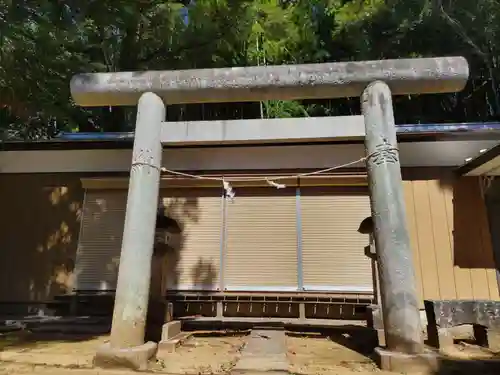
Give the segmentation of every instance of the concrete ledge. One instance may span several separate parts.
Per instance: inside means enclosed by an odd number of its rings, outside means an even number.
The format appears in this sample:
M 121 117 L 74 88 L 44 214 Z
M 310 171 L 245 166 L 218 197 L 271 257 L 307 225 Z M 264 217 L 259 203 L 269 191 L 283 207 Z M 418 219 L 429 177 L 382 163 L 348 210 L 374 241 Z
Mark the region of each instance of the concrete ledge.
M 305 142 L 320 142 L 337 140 L 363 140 L 365 135 L 364 116 L 340 116 L 338 117 L 317 117 L 274 119 L 262 119 L 219 121 L 173 122 L 163 122 L 161 140 L 164 145 L 177 145 L 224 144 L 271 143 L 282 143 L 298 141 Z
M 182 329 L 182 322 L 180 321 L 172 321 L 165 323 L 162 327 L 162 333 L 161 340 L 163 341 L 167 341 L 177 336 L 181 333 Z
M 175 352 L 176 348 L 182 345 L 192 334 L 191 332 L 183 332 L 170 339 L 165 341 L 161 341 L 158 345 L 158 356 L 161 356 L 162 353 L 171 353 Z
M 439 359 L 436 353 L 429 351 L 419 354 L 410 354 L 394 352 L 379 348 L 375 348 L 375 358 L 378 365 L 382 370 L 405 373 L 424 373 L 430 371 L 436 371 L 439 367 Z
M 171 353 L 186 340 L 191 336 L 192 332 L 182 332 L 182 321 L 172 321 L 164 324 L 162 328 L 162 332 L 161 341 L 158 345 L 158 351 L 161 352 Z
M 94 358 L 94 366 L 96 367 L 109 369 L 110 368 L 121 368 L 132 369 L 138 371 L 143 371 L 148 369 L 148 364 L 151 359 L 154 358 L 157 352 L 157 344 L 153 342 L 148 342 L 143 345 L 130 348 L 112 348 L 109 342 L 99 347 Z

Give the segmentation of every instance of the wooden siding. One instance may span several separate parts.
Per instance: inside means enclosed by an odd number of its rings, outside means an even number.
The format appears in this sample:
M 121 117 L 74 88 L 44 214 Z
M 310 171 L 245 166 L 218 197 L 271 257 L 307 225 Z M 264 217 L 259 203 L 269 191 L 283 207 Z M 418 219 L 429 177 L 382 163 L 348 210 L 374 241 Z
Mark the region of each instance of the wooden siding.
M 80 227 L 80 217 L 83 199 L 83 191 L 80 180 L 82 174 L 1 174 L 0 179 L 0 302 L 29 301 L 46 301 L 56 295 L 66 293 L 72 286 L 72 276 Z
M 411 243 L 413 250 L 418 292 L 421 299 L 500 299 L 485 204 L 482 197 L 479 179 L 475 177 L 464 177 L 456 180 L 446 179 L 421 179 L 404 181 L 404 190 Z
M 466 177 L 454 182 L 449 182 L 442 170 L 413 171 L 403 170 L 407 215 L 416 269 L 418 290 L 421 298 L 488 298 L 499 300 L 499 295 L 485 205 L 482 199 L 479 181 L 477 177 Z M 83 174 L 5 174 L 0 177 L 0 196 L 2 211 L 0 222 L 0 301 L 41 301 L 66 292 L 72 285 L 72 274 L 80 226 L 79 222 L 82 207 L 83 195 L 80 179 Z

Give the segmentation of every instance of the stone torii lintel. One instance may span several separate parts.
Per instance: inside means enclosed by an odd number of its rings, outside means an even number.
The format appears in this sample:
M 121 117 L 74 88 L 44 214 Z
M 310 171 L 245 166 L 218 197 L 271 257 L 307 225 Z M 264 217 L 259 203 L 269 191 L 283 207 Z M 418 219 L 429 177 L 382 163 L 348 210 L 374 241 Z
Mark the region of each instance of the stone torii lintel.
M 72 97 L 77 105 L 90 107 L 97 106 L 116 106 L 137 105 L 140 96 L 146 92 L 153 92 L 163 99 L 167 105 L 194 103 L 237 102 L 272 100 L 329 99 L 347 97 L 359 97 L 368 84 L 378 80 L 386 82 L 390 88 L 393 95 L 444 93 L 461 91 L 465 86 L 469 73 L 468 62 L 462 57 L 442 57 L 438 58 L 427 58 L 309 64 L 296 65 L 262 66 L 166 71 L 150 71 L 78 74 L 73 77 L 70 85 Z

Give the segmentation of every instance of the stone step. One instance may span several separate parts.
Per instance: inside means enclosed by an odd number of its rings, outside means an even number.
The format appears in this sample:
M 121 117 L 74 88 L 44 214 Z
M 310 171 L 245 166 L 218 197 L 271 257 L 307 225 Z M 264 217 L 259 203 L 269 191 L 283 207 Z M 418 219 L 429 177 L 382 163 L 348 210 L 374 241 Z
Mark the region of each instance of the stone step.
M 287 374 L 289 366 L 287 357 L 286 338 L 284 330 L 256 329 L 252 330 L 241 352 L 241 357 L 231 372 L 231 375 L 249 375 L 265 373 L 268 374 Z

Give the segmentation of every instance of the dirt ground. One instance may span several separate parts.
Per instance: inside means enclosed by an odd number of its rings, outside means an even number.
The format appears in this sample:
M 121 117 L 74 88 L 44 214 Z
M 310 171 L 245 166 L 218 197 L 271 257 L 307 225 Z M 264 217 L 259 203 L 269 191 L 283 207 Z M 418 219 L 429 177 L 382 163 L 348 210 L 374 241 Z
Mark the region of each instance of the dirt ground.
M 67 369 L 71 369 L 70 375 L 93 375 L 101 372 L 89 371 L 97 347 L 108 340 L 108 336 L 94 337 L 87 336 L 37 335 L 25 333 L 0 336 L 0 375 L 28 374 L 51 375 L 68 374 Z M 329 336 L 305 335 L 290 333 L 287 338 L 288 355 L 291 374 L 303 375 L 396 375 L 378 369 L 371 357 L 373 350 L 373 343 L 364 335 L 340 333 Z M 174 353 L 158 352 L 158 363 L 152 365 L 152 371 L 171 374 L 186 375 L 208 375 L 229 373 L 237 360 L 246 340 L 245 335 L 225 332 L 214 333 L 198 332 L 183 343 Z M 500 375 L 500 365 L 491 366 L 491 359 L 496 356 L 488 350 L 466 343 L 460 343 L 447 353 L 449 358 L 438 372 L 425 375 Z M 131 373 L 122 371 L 113 371 L 110 375 L 122 375 Z
M 372 359 L 373 347 L 364 335 L 354 335 L 346 333 L 340 333 L 327 337 L 306 335 L 289 335 L 287 339 L 288 343 L 288 356 L 291 366 L 291 373 L 299 375 L 395 375 L 395 373 L 380 370 Z M 496 375 L 500 374 L 500 363 L 494 363 L 491 359 L 500 359 L 498 355 L 484 348 L 461 342 L 445 353 L 445 357 L 440 363 L 440 368 L 436 371 L 422 375 Z
M 318 374 L 333 375 L 349 375 L 372 374 L 377 371 L 380 374 L 395 374 L 380 371 L 369 356 L 371 348 L 370 342 L 365 342 L 361 339 L 357 340 L 346 333 L 328 337 L 317 335 L 291 335 L 287 336 L 288 354 L 292 373 L 302 375 L 314 375 Z
M 12 374 L 32 372 L 45 373 L 52 367 L 78 369 L 91 369 L 96 348 L 108 340 L 108 336 L 92 337 L 87 336 L 49 335 L 44 335 L 25 333 L 0 336 L 0 374 Z M 152 371 L 173 374 L 190 374 L 205 375 L 227 373 L 233 366 L 245 341 L 245 334 L 209 333 L 199 332 L 189 338 L 173 353 L 158 352 L 158 362 L 152 365 Z
M 65 367 L 76 367 L 89 368 L 91 367 L 96 348 L 108 340 L 107 336 L 72 335 L 42 334 L 35 334 L 27 332 L 21 332 L 12 334 L 0 336 L 0 361 L 8 363 L 14 363 L 30 365 L 39 365 Z
M 206 334 L 193 335 L 172 353 L 158 353 L 158 359 L 162 368 L 160 371 L 172 374 L 196 374 L 203 375 L 227 373 L 233 367 L 239 356 L 242 347 L 245 341 L 245 335 L 241 334 L 221 335 L 217 337 Z

